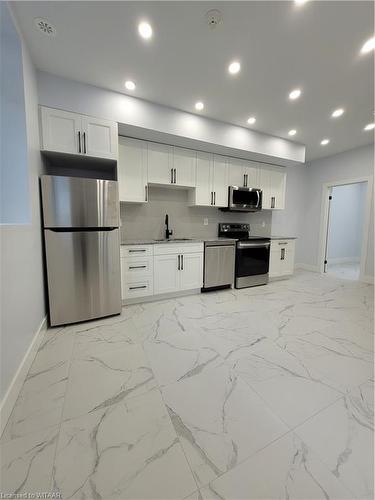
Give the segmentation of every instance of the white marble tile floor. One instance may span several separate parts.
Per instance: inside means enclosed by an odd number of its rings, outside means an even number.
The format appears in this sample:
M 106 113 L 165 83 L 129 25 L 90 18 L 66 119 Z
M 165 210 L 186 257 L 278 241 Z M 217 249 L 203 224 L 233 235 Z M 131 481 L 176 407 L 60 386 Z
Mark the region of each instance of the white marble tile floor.
M 373 499 L 374 495 L 374 356 L 373 286 L 345 278 L 298 271 L 290 280 L 271 282 L 267 286 L 238 290 L 228 290 L 124 307 L 121 315 L 47 331 L 1 439 L 1 494 L 17 494 L 51 492 L 63 499 L 172 500 L 281 500 Z

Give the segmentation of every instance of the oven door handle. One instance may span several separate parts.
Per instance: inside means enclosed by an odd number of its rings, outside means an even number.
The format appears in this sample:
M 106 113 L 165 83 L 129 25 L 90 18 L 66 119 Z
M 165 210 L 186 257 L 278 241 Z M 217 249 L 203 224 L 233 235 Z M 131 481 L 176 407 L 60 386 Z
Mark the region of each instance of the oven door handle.
M 241 248 L 239 249 L 246 248 L 266 248 L 270 247 L 270 242 L 260 243 L 253 242 L 255 243 L 248 242 L 244 243 L 240 242 L 237 244 L 237 248 Z

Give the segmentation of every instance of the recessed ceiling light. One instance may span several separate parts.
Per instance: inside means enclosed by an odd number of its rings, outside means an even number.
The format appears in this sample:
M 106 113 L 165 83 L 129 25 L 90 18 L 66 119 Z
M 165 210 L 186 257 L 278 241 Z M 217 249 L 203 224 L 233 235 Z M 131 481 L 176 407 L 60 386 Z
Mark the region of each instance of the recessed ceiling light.
M 329 144 L 330 140 L 328 139 L 324 139 L 319 143 L 324 146 L 328 144 Z
M 233 74 L 237 74 L 240 71 L 241 67 L 240 63 L 237 61 L 233 61 L 233 62 L 229 64 L 228 69 L 229 73 Z
M 334 110 L 331 115 L 334 119 L 335 118 L 342 116 L 344 112 L 344 109 L 342 108 L 337 108 L 339 109 Z
M 301 90 L 299 89 L 295 89 L 289 93 L 289 99 L 294 100 L 300 97 L 301 93 Z
M 256 122 L 256 118 L 252 116 L 253 117 L 249 117 L 247 121 L 248 125 L 249 123 L 250 125 L 255 123 Z
M 288 133 L 291 137 L 292 136 L 296 135 L 297 131 L 298 130 L 292 129 L 291 130 L 290 129 Z
M 294 0 L 296 5 L 300 5 L 299 6 L 304 4 L 309 0 Z
M 145 39 L 149 39 L 152 37 L 153 31 L 151 26 L 148 22 L 142 21 L 138 26 L 138 31 L 141 37 Z
M 204 108 L 204 103 L 200 101 L 199 101 L 195 103 L 195 109 L 199 111 L 203 110 Z
M 361 53 L 364 54 L 369 53 L 370 51 L 375 49 L 375 37 L 373 37 L 371 38 L 365 42 L 361 49 Z
M 365 131 L 369 131 L 374 129 L 375 127 L 375 123 L 371 123 L 367 124 L 364 128 Z
M 136 86 L 136 85 L 133 81 L 129 80 L 127 80 L 124 85 L 126 89 L 131 91 L 135 90 Z

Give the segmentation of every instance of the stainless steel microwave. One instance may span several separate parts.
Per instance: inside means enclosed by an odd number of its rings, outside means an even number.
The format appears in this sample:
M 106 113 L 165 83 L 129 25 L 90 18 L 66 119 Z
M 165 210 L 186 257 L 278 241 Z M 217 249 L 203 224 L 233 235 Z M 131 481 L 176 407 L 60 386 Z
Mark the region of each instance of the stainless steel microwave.
M 228 206 L 225 210 L 229 211 L 233 211 L 254 212 L 262 209 L 262 190 L 257 188 L 242 187 L 234 186 L 229 186 L 228 191 Z

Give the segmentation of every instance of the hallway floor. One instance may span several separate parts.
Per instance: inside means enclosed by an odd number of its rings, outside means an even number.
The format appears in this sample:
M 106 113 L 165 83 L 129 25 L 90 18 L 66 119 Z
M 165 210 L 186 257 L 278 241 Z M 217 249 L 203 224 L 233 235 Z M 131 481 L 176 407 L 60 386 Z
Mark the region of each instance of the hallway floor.
M 47 331 L 1 440 L 3 493 L 60 492 L 63 498 L 108 499 L 189 499 L 253 500 L 266 499 L 373 499 L 373 391 L 374 385 L 373 286 L 307 272 L 298 272 L 291 279 L 256 288 L 224 291 L 125 307 L 121 316 Z
M 327 273 L 337 278 L 350 280 L 357 281 L 359 280 L 360 270 L 360 262 L 346 262 L 348 263 L 334 264 L 329 264 Z

